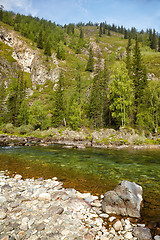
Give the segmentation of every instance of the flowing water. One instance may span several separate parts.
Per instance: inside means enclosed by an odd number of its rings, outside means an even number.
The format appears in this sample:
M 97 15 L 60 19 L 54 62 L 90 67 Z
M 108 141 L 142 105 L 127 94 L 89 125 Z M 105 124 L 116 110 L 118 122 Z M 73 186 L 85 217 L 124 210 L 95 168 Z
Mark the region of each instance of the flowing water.
M 150 150 L 125 150 L 97 149 L 89 148 L 84 150 L 72 149 L 67 149 L 57 145 L 45 147 L 36 146 L 32 147 L 0 147 L 0 170 L 9 170 L 11 176 L 14 172 L 21 174 L 25 178 L 51 178 L 56 176 L 58 180 L 63 182 L 65 187 L 71 187 L 82 192 L 90 192 L 97 195 L 104 194 L 106 191 L 111 190 L 119 183 L 123 180 L 133 181 L 141 185 L 143 189 L 144 207 L 142 213 L 142 221 L 159 225 L 160 223 L 160 151 Z

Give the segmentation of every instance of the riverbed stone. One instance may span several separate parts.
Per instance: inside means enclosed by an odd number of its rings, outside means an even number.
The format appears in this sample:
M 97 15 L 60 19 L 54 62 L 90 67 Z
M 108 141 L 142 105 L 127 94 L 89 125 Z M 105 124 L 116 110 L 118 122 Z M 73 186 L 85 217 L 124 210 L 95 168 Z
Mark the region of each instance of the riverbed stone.
M 7 201 L 6 197 L 2 195 L 0 195 L 0 205 L 1 205 Z
M 141 227 L 135 227 L 133 230 L 133 236 L 138 238 L 138 240 L 152 240 L 152 238 L 151 234 L 150 229 Z
M 127 216 L 139 218 L 140 216 L 140 208 L 142 200 L 142 187 L 133 182 L 126 181 L 122 181 L 113 191 L 109 191 L 105 193 L 104 198 L 102 201 L 102 207 L 103 211 L 107 213 L 111 213 L 124 216 Z
M 17 180 L 0 174 L 4 186 L 9 184 L 12 188 L 4 187 L 0 196 L 4 196 L 6 200 L 0 207 L 0 215 L 4 214 L 0 222 L 0 239 L 5 236 L 9 236 L 13 237 L 17 240 L 25 239 L 26 240 L 44 240 L 51 239 L 56 240 L 61 239 L 68 240 L 66 239 L 81 240 L 89 239 L 100 240 L 125 240 L 130 239 L 131 233 L 133 236 L 133 227 L 138 226 L 132 224 L 129 219 L 119 220 L 114 216 L 106 213 L 102 213 L 99 200 L 97 200 L 97 196 L 93 196 L 89 193 L 79 193 L 73 189 L 67 189 L 63 188 L 61 183 L 58 182 L 57 179 L 50 179 L 46 180 L 42 179 L 34 180 L 35 179 Z M 90 198 L 88 202 L 85 201 L 86 198 Z M 127 231 L 124 226 L 129 226 Z M 55 186 L 61 186 L 59 190 Z M 138 240 L 132 236 L 132 237 L 133 240 Z
M 157 234 L 154 238 L 154 240 L 160 240 L 160 236 L 158 235 Z
M 122 224 L 120 220 L 116 221 L 113 225 L 113 228 L 117 231 L 118 231 L 122 228 Z
M 39 200 L 46 201 L 50 201 L 51 199 L 51 195 L 48 193 L 40 193 L 39 196 Z

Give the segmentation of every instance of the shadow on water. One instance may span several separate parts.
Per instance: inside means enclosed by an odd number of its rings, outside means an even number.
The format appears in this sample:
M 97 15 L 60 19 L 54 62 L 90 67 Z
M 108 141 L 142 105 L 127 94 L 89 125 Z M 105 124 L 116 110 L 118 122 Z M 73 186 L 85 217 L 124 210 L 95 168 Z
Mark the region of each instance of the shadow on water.
M 115 186 L 123 180 L 133 181 L 142 186 L 143 188 L 144 207 L 142 211 L 142 217 L 145 223 L 152 224 L 152 228 L 160 223 L 160 151 L 144 150 L 123 150 L 97 149 L 89 148 L 85 150 L 69 149 L 62 148 L 62 146 L 54 145 L 56 146 L 41 147 L 37 146 L 33 147 L 24 147 L 0 148 L 0 170 L 9 170 L 10 175 L 17 173 L 21 174 L 25 178 L 38 178 L 42 177 L 45 179 L 56 176 L 58 180 L 63 182 L 64 187 L 74 188 L 82 192 L 91 192 L 92 194 L 99 195 L 103 194 L 107 191 L 114 189 Z

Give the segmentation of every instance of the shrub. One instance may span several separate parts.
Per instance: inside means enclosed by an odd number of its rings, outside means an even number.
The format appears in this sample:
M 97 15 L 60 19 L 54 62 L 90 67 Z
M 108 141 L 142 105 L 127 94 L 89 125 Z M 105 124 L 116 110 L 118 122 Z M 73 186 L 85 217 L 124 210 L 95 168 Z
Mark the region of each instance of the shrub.
M 2 126 L 2 131 L 5 133 L 9 134 L 13 134 L 15 131 L 15 126 L 14 128 L 13 124 L 9 123 L 6 124 Z
M 18 133 L 24 135 L 24 134 L 28 134 L 32 132 L 34 129 L 31 125 L 21 125 L 18 129 Z

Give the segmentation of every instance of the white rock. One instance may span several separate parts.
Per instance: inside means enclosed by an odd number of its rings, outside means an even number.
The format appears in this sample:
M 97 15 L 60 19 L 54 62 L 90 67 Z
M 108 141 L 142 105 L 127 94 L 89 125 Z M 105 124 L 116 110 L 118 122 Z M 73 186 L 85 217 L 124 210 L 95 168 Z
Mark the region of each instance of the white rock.
M 160 236 L 158 235 L 157 235 L 153 238 L 156 240 L 160 240 Z
M 112 222 L 117 218 L 115 217 L 110 217 L 109 220 L 111 222 Z
M 117 231 L 118 231 L 122 228 L 122 224 L 120 220 L 117 221 L 117 222 L 113 224 L 113 228 Z
M 39 196 L 39 200 L 46 201 L 46 200 L 49 201 L 51 200 L 51 195 L 48 193 L 41 193 Z
M 22 178 L 22 176 L 18 174 L 17 173 L 14 177 L 15 180 L 21 180 Z
M 133 239 L 133 236 L 131 232 L 127 232 L 126 234 L 125 232 L 124 238 L 127 239 Z
M 101 236 L 101 240 L 109 240 L 109 238 L 105 236 Z
M 26 231 L 28 230 L 28 224 L 26 223 L 22 223 L 20 227 L 21 230 Z
M 29 218 L 28 217 L 24 217 L 22 220 L 22 224 L 28 223 L 29 222 Z
M 111 234 L 115 235 L 116 233 L 114 228 L 111 228 L 110 231 Z
M 108 218 L 110 216 L 107 214 L 103 213 L 99 215 L 100 217 L 104 218 Z
M 2 220 L 6 218 L 6 214 L 2 212 L 0 212 L 0 220 Z
M 0 204 L 2 204 L 7 201 L 6 197 L 2 195 L 0 195 Z
M 30 229 L 33 224 L 35 220 L 34 219 L 30 219 L 28 222 L 28 228 Z
M 129 224 L 128 224 L 126 225 L 125 225 L 124 229 L 127 231 L 131 229 L 133 227 Z

